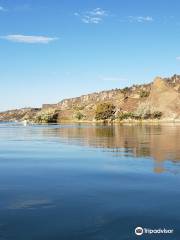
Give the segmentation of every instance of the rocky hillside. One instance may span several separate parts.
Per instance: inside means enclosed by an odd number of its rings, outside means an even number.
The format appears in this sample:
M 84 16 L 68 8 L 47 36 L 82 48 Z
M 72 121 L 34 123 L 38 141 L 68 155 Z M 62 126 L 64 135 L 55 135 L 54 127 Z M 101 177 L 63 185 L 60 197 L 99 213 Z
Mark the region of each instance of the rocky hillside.
M 180 120 L 180 75 L 175 75 L 170 78 L 165 78 L 163 79 L 159 77 L 155 78 L 152 83 L 141 85 L 133 85 L 132 87 L 121 89 L 117 89 L 84 95 L 76 98 L 65 99 L 56 104 L 43 104 L 41 109 L 21 109 L 0 113 L 0 121 L 26 121 L 42 123 L 68 121 L 126 121 L 150 119 L 159 119 L 173 121 Z
M 0 115 L 0 121 L 6 122 L 11 121 L 21 121 L 25 120 L 32 119 L 36 116 L 37 113 L 41 111 L 41 108 L 23 108 L 24 109 L 7 110 L 9 111 L 1 112 Z

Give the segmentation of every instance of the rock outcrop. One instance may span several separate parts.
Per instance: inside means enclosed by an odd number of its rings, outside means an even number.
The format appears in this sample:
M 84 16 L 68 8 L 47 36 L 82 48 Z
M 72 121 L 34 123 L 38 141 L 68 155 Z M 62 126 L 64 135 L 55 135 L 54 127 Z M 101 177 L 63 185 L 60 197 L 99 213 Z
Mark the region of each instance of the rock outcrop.
M 22 108 L 24 109 L 19 109 L 11 110 L 3 112 L 0 113 L 0 121 L 6 122 L 11 121 L 26 121 L 26 120 L 28 121 L 34 118 L 37 114 L 37 113 L 41 111 L 41 109 L 39 108 Z
M 151 105 L 163 113 L 165 119 L 166 118 L 173 119 L 180 118 L 180 94 L 177 87 L 178 86 L 174 87 L 171 85 L 166 81 L 161 78 L 157 77 L 159 78 L 155 78 L 154 82 L 152 84 L 150 94 L 148 101 L 149 101 Z
M 89 94 L 74 98 L 65 99 L 56 104 L 43 104 L 41 109 L 30 108 L 7 111 L 0 114 L 0 121 L 21 121 L 26 120 L 26 121 L 43 123 L 46 122 L 75 121 L 92 121 L 96 119 L 97 109 L 101 109 L 100 104 L 109 104 L 114 106 L 113 115 L 110 117 L 112 121 L 118 121 L 134 119 L 136 120 L 149 119 L 159 119 L 171 121 L 180 120 L 180 75 L 175 75 L 170 78 L 164 78 L 156 77 L 152 83 L 141 85 L 133 85 L 132 87 L 121 89 L 116 89 Z M 102 113 L 97 116 L 105 116 Z

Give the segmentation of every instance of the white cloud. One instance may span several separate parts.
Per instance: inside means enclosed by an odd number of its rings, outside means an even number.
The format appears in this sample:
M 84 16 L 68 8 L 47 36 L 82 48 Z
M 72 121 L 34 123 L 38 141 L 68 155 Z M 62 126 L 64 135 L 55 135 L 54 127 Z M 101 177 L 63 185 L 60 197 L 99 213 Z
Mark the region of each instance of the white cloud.
M 96 8 L 91 11 L 89 11 L 89 14 L 93 16 L 107 16 L 107 12 L 104 10 L 100 8 Z
M 103 21 L 103 20 L 107 15 L 108 17 L 108 15 L 107 11 L 104 10 L 100 8 L 95 8 L 95 9 L 81 13 L 75 12 L 74 15 L 78 17 L 80 17 L 81 21 L 87 24 L 97 24 Z
M 58 38 L 43 36 L 32 36 L 26 35 L 16 34 L 18 35 L 13 35 L 1 36 L 0 38 L 3 39 L 8 40 L 13 42 L 26 43 L 31 43 L 29 44 L 37 43 L 41 43 L 46 44 L 50 42 L 58 39 Z
M 101 22 L 102 20 L 103 19 L 99 17 L 95 17 L 85 16 L 81 19 L 84 23 L 92 23 L 97 24 Z
M 177 55 L 176 60 L 180 61 L 180 56 L 178 56 Z
M 128 18 L 130 22 L 140 22 L 138 23 L 147 22 L 151 22 L 155 20 L 150 16 L 129 16 Z

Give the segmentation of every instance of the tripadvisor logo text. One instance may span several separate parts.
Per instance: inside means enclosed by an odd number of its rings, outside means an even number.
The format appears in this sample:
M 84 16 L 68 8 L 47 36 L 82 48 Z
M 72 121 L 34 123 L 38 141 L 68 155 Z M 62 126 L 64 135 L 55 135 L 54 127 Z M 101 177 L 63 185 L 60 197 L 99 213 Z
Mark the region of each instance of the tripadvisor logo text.
M 156 229 L 144 228 L 140 227 L 136 227 L 135 230 L 135 234 L 139 236 L 140 236 L 144 234 L 173 234 L 174 230 L 175 229 L 160 228 Z

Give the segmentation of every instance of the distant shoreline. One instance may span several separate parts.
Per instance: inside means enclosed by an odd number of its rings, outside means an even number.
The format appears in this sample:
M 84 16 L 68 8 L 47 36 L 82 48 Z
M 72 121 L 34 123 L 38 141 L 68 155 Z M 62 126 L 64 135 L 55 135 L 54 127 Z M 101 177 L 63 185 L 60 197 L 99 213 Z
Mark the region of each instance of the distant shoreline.
M 85 123 L 83 122 L 114 124 L 151 124 L 174 123 L 180 123 L 180 75 L 174 75 L 170 78 L 164 78 L 156 77 L 152 83 L 141 85 L 134 85 L 130 87 L 122 89 L 117 89 L 84 95 L 75 98 L 65 99 L 56 104 L 43 104 L 41 108 L 25 108 L 0 112 L 0 121 L 17 121 L 27 123 L 36 123 L 38 124 L 43 123 L 80 122 Z
M 155 125 L 172 124 L 180 124 L 180 119 L 173 120 L 169 119 L 163 119 L 159 120 L 126 120 L 120 121 L 112 120 L 114 121 L 109 120 L 103 121 L 96 121 L 82 120 L 76 121 L 78 120 L 63 120 L 56 123 L 41 123 L 27 122 L 27 124 L 38 125 L 49 125 L 72 124 L 81 124 L 86 123 L 98 125 Z M 19 121 L 19 123 L 24 123 L 21 121 Z

